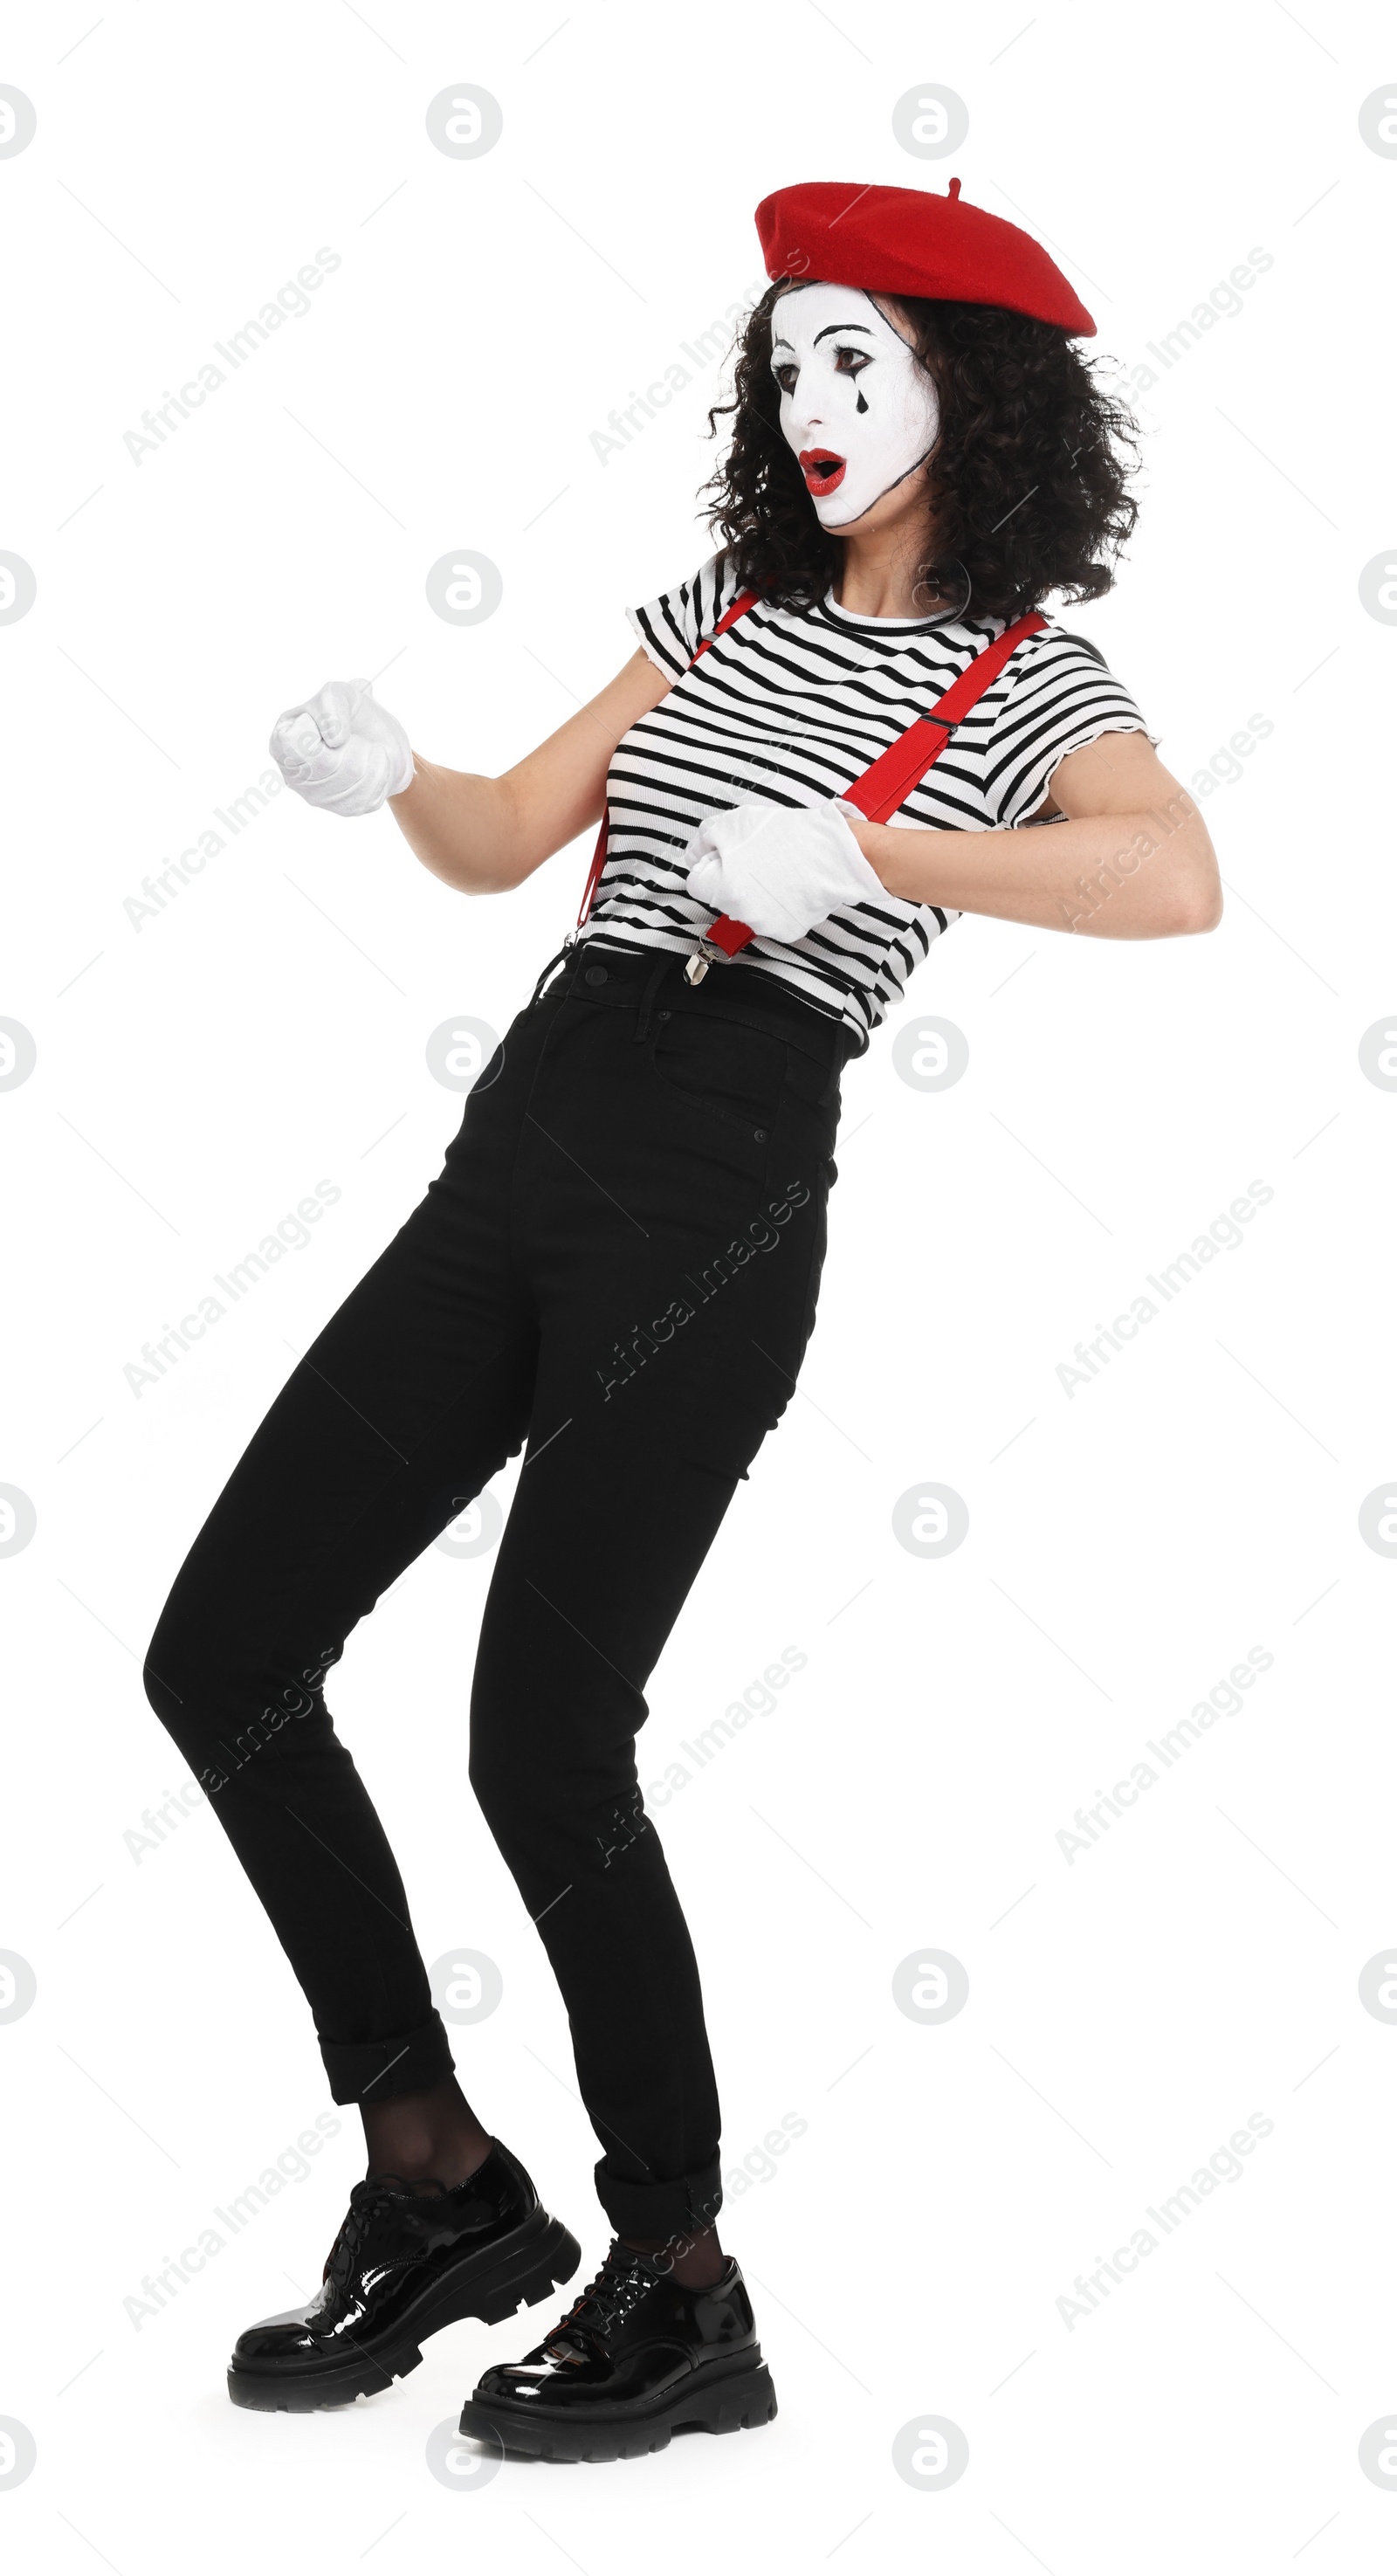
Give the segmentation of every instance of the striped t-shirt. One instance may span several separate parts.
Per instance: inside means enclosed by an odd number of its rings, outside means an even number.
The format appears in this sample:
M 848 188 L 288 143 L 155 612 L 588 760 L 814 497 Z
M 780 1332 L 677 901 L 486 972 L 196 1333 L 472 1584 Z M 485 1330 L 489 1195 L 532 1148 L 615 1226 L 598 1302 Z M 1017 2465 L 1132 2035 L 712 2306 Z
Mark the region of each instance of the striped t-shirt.
M 1010 621 L 1003 619 L 873 619 L 846 614 L 828 597 L 815 607 L 755 604 L 689 668 L 693 655 L 742 588 L 728 562 L 716 555 L 686 582 L 627 615 L 641 645 L 674 685 L 619 741 L 608 774 L 609 844 L 586 933 L 624 947 L 691 954 L 714 913 L 686 893 L 685 845 L 706 814 L 757 798 L 794 808 L 841 795 Z M 982 830 L 1017 825 L 1032 816 L 1060 759 L 1106 731 L 1146 730 L 1139 709 L 1089 645 L 1052 624 L 1023 641 L 894 818 L 903 827 Z M 866 1039 L 938 934 L 960 915 L 888 896 L 849 903 L 792 944 L 758 936 L 724 972 L 773 976 Z

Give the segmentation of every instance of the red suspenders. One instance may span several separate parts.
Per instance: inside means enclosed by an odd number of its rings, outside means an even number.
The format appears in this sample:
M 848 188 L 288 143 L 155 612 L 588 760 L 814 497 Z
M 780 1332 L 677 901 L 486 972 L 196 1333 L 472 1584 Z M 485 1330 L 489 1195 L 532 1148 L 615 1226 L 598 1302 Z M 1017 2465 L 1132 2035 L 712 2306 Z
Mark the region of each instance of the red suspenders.
M 604 805 L 599 831 L 576 925 L 580 930 L 589 915 L 598 882 L 606 862 L 609 825 L 609 817 Z M 740 594 L 718 621 L 711 636 L 703 640 L 692 657 L 689 667 L 739 618 L 758 601 L 759 593 L 747 591 Z
M 1002 670 L 1020 641 L 1046 627 L 1047 619 L 1036 609 L 1017 619 L 977 655 L 924 716 L 917 718 L 841 795 L 872 822 L 887 822 L 943 751 L 954 726 L 964 719 Z M 734 958 L 754 935 L 747 926 L 724 915 L 711 924 L 685 970 L 692 982 L 700 980 L 712 958 Z M 579 930 L 588 917 L 606 860 L 609 819 L 604 811 L 577 924 Z M 738 597 L 699 646 L 689 666 L 757 601 L 759 594 L 748 591 Z

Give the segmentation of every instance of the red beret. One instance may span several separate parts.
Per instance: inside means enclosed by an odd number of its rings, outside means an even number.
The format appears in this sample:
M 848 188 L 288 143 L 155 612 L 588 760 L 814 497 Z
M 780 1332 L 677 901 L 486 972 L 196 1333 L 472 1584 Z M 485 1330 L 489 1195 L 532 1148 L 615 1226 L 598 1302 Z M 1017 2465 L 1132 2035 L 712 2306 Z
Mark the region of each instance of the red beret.
M 952 179 L 946 196 L 917 189 L 829 182 L 804 183 L 777 191 L 759 204 L 755 218 L 769 277 L 816 280 L 894 294 L 986 304 L 1032 316 L 1076 335 L 1094 335 L 1097 326 L 1042 245 L 1015 225 L 961 200 L 959 179 Z

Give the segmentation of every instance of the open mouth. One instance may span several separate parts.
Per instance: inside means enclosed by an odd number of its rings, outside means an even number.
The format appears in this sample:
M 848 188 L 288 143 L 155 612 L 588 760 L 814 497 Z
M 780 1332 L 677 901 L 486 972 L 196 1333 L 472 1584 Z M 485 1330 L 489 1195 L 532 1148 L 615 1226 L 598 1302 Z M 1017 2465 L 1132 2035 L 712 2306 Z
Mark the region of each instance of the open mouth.
M 814 497 L 822 497 L 837 490 L 846 473 L 846 459 L 830 451 L 822 450 L 800 451 L 798 459 L 810 492 Z

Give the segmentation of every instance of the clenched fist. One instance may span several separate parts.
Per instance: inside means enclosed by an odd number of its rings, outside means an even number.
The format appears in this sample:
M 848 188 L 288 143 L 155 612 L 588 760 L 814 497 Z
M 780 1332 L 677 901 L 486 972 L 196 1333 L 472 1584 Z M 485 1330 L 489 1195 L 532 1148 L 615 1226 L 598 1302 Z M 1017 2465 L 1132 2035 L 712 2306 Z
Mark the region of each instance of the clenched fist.
M 858 810 L 838 799 L 792 810 L 756 800 L 708 816 L 688 841 L 688 891 L 716 912 L 743 923 L 756 934 L 788 943 L 799 939 L 837 909 L 886 895 L 885 889 L 854 837 L 850 820 L 861 820 Z
M 409 739 L 398 720 L 374 701 L 369 679 L 328 682 L 312 699 L 282 713 L 270 736 L 270 752 L 288 785 L 312 805 L 345 816 L 359 816 L 378 810 L 387 797 L 401 792 L 415 775 Z

